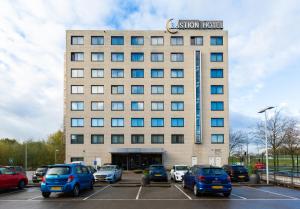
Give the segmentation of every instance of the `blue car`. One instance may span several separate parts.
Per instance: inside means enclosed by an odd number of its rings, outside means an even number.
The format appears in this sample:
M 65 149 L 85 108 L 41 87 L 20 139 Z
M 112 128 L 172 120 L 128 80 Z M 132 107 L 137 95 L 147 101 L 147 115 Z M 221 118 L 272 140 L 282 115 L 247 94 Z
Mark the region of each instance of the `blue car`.
M 183 188 L 188 188 L 193 190 L 194 195 L 198 196 L 205 193 L 222 193 L 225 197 L 229 197 L 232 189 L 231 180 L 227 173 L 222 168 L 209 166 L 204 166 L 194 165 L 183 177 L 183 179 L 182 184 Z
M 43 197 L 48 198 L 52 192 L 56 192 L 71 193 L 75 197 L 79 196 L 80 191 L 86 189 L 93 189 L 93 185 L 94 181 L 93 175 L 86 166 L 79 164 L 56 164 L 58 165 L 53 165 L 49 167 L 47 172 L 42 181 L 40 187 Z
M 150 181 L 168 181 L 168 177 L 167 172 L 164 166 L 162 165 L 151 165 L 149 168 L 149 173 Z

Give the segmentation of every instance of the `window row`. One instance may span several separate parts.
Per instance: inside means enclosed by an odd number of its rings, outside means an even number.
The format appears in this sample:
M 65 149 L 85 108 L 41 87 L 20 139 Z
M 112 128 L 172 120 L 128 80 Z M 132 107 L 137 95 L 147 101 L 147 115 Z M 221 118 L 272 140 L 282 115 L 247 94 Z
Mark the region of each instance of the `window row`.
M 176 46 L 177 45 L 181 46 L 184 45 L 184 37 L 182 36 L 171 36 L 170 39 L 170 45 Z M 132 45 L 144 45 L 144 37 L 142 36 L 131 36 L 130 43 Z M 71 45 L 84 45 L 84 36 L 71 36 Z M 104 36 L 91 36 L 91 45 L 104 45 Z M 111 45 L 124 45 L 124 36 L 111 36 Z M 151 36 L 151 45 L 164 45 L 164 37 L 162 36 Z M 203 36 L 191 36 L 190 39 L 190 45 L 203 45 Z M 210 45 L 223 45 L 223 36 L 211 36 L 210 39 Z
M 125 58 L 124 52 L 111 52 L 111 62 L 124 62 Z M 180 52 L 173 52 L 171 53 L 170 54 L 170 61 L 173 62 L 184 62 L 184 53 Z M 150 58 L 152 63 L 153 62 L 164 62 L 164 53 L 162 52 L 152 52 Z M 91 52 L 91 61 L 94 62 L 104 62 L 104 52 Z M 131 62 L 144 62 L 144 52 L 132 52 L 131 55 Z M 213 62 L 223 62 L 223 53 L 221 52 L 213 52 L 211 53 L 210 54 L 210 61 Z M 84 52 L 71 52 L 71 61 L 84 61 Z
M 165 126 L 165 122 L 164 118 L 151 118 L 151 127 L 163 127 Z M 145 127 L 144 118 L 131 118 L 131 127 Z M 111 118 L 111 127 L 124 127 L 125 121 L 124 123 L 125 119 L 123 118 Z M 184 127 L 185 122 L 183 118 L 171 118 L 171 127 Z M 71 118 L 71 127 L 84 127 L 84 118 Z M 91 118 L 91 127 L 104 127 L 104 118 Z M 211 118 L 211 127 L 224 127 L 224 118 Z

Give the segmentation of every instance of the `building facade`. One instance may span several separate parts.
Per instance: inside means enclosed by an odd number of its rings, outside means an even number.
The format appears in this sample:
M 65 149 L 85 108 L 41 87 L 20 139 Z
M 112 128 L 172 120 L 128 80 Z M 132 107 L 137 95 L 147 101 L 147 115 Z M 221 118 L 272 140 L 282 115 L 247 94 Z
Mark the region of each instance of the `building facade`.
M 66 162 L 82 160 L 89 164 L 101 165 L 108 163 L 118 164 L 125 169 L 133 169 L 146 167 L 150 164 L 162 163 L 168 167 L 177 164 L 204 164 L 221 165 L 227 163 L 228 159 L 229 136 L 228 101 L 228 32 L 222 29 L 185 29 L 176 31 L 162 30 L 127 30 L 122 31 L 114 30 L 67 30 L 66 35 L 66 45 L 64 83 L 64 121 L 66 152 Z

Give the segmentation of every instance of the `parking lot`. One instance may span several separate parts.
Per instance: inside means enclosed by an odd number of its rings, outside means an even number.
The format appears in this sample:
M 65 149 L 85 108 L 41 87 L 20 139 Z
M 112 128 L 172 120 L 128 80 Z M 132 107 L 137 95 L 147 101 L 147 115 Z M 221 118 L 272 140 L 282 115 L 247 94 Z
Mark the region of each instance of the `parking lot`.
M 87 209 L 92 208 L 131 208 L 135 209 L 140 208 L 146 209 L 151 208 L 216 208 L 220 209 L 225 208 L 284 208 L 299 208 L 300 200 L 300 191 L 292 189 L 272 186 L 262 187 L 237 186 L 233 188 L 232 194 L 228 199 L 220 195 L 206 195 L 199 197 L 194 196 L 192 191 L 182 188 L 181 184 L 173 183 L 168 187 L 162 187 L 156 186 L 152 187 L 132 186 L 117 186 L 106 184 L 95 187 L 93 191 L 83 191 L 80 196 L 75 198 L 65 194 L 53 194 L 47 199 L 43 198 L 38 187 L 33 187 L 22 190 L 13 190 L 0 193 L 0 208 L 6 209 L 21 208 L 49 208 L 62 209 L 73 208 L 71 209 L 83 208 Z

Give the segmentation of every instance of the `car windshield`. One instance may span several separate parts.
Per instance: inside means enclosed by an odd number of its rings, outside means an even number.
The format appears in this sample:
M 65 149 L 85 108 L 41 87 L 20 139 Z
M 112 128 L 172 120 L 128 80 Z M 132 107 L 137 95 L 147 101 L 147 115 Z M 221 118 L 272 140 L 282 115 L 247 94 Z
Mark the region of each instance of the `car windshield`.
M 232 169 L 235 171 L 246 171 L 246 168 L 243 166 L 232 166 Z
M 176 171 L 183 171 L 188 170 L 188 167 L 186 166 L 177 166 L 175 167 Z
M 6 172 L 6 168 L 1 167 L 0 170 L 0 174 L 5 174 Z
M 222 175 L 226 174 L 224 170 L 221 168 L 203 168 L 202 170 L 204 175 Z
M 48 172 L 47 170 L 47 175 L 65 175 L 70 173 L 70 167 L 66 166 L 58 166 L 60 167 L 55 167 L 49 168 Z
M 48 168 L 37 168 L 36 172 L 45 172 L 47 169 Z
M 100 168 L 100 171 L 111 171 L 117 168 L 114 166 L 104 166 Z

